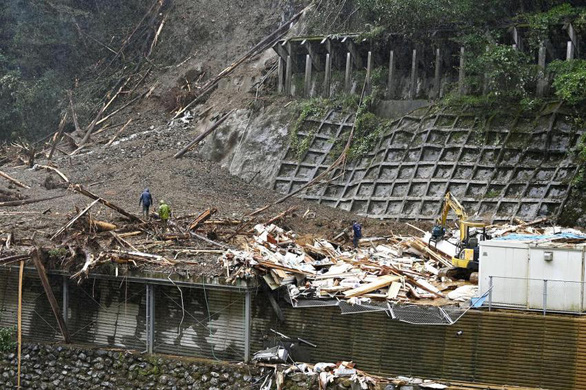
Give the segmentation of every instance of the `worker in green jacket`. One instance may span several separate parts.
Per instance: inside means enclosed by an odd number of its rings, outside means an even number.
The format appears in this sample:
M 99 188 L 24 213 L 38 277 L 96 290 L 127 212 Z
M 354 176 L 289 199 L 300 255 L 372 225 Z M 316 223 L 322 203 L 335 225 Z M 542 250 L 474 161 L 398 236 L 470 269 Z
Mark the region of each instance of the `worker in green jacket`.
M 169 205 L 165 203 L 164 199 L 159 201 L 160 205 L 158 211 L 159 216 L 166 227 L 167 223 L 167 222 L 171 214 L 171 210 Z

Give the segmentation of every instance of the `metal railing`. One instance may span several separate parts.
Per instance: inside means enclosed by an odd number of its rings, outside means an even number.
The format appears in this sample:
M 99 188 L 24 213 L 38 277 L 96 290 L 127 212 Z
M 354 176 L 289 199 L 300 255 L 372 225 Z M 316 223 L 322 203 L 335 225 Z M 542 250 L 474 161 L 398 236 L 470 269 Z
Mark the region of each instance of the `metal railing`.
M 485 289 L 489 296 L 484 306 L 488 306 L 489 312 L 493 308 L 504 308 L 531 311 L 541 311 L 544 315 L 549 312 L 579 314 L 585 314 L 586 282 L 553 279 L 526 278 L 520 277 L 489 276 L 488 289 Z

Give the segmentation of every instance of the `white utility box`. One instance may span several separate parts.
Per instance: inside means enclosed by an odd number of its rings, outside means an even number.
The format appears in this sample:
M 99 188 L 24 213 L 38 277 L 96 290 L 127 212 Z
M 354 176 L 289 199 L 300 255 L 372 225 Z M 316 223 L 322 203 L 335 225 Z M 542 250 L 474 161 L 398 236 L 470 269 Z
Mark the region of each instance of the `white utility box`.
M 491 298 L 493 306 L 504 306 L 531 309 L 547 310 L 569 312 L 584 312 L 586 308 L 586 292 L 584 287 L 585 269 L 585 244 L 556 243 L 551 241 L 521 240 L 492 240 L 480 242 L 479 273 L 479 289 L 482 294 L 486 292 L 492 287 Z

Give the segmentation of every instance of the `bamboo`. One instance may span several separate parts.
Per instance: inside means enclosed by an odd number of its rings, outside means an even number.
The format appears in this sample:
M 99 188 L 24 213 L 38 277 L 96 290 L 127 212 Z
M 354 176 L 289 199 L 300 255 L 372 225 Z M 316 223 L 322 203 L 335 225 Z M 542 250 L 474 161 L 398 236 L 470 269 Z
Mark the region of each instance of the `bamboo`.
M 23 286 L 24 264 L 24 260 L 21 260 L 19 270 L 18 298 L 17 328 L 17 340 L 18 356 L 17 379 L 17 388 L 20 389 L 21 387 L 21 366 L 22 344 L 22 290 Z

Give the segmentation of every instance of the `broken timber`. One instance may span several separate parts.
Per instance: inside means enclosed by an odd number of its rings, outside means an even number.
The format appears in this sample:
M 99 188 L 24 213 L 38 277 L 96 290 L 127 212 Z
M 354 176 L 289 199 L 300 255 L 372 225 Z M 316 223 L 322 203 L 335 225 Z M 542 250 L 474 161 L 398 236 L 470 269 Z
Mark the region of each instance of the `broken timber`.
M 99 199 L 97 199 L 93 201 L 93 202 L 80 212 L 72 219 L 65 225 L 56 232 L 51 238 L 51 240 L 53 240 L 64 232 L 68 228 L 74 224 L 78 219 L 86 213 L 97 203 L 98 203 Z
M 69 187 L 73 190 L 78 193 L 86 196 L 92 199 L 96 200 L 105 206 L 110 208 L 131 220 L 136 222 L 145 223 L 143 220 L 136 216 L 129 213 L 123 209 L 116 205 L 92 193 L 79 184 L 76 184 Z
M 0 202 L 0 207 L 15 206 L 30 204 L 45 201 L 60 198 L 66 196 L 64 195 L 58 195 L 56 196 L 55 196 L 43 198 L 24 200 L 12 201 Z
M 70 336 L 59 306 L 51 288 L 45 269 L 41 261 L 38 249 L 34 249 L 31 255 L 35 266 L 37 270 L 42 284 L 50 304 L 52 310 L 54 314 L 64 339 L 65 343 L 70 343 Z
M 211 216 L 217 212 L 217 208 L 212 208 L 206 210 L 193 220 L 189 226 L 189 230 L 193 230 L 192 231 L 196 230 L 198 226 L 208 220 Z
M 6 179 L 19 187 L 27 189 L 30 189 L 30 187 L 15 179 L 5 173 L 1 171 L 0 172 L 0 177 L 2 177 Z

